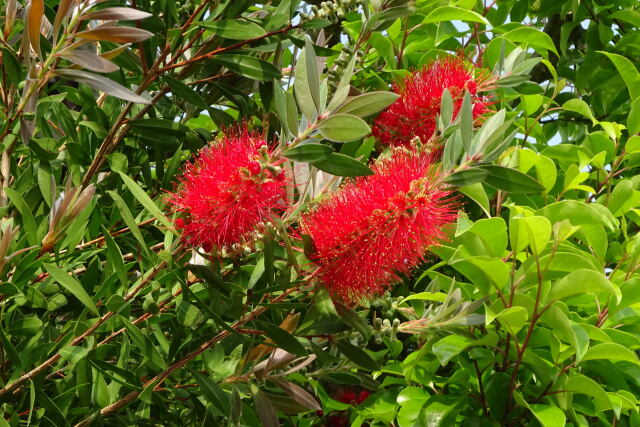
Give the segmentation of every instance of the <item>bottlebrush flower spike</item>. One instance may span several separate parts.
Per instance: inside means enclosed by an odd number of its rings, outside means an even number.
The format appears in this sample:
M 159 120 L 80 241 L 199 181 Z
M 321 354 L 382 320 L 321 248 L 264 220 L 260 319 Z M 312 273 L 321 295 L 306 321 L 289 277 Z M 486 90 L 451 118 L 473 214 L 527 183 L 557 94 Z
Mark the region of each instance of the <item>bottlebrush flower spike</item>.
M 169 200 L 175 210 L 184 214 L 175 220 L 176 227 L 182 231 L 182 241 L 191 246 L 201 246 L 208 251 L 217 248 L 227 247 L 245 240 L 262 223 L 271 219 L 273 215 L 287 209 L 286 189 L 290 182 L 289 178 L 280 167 L 282 160 L 274 159 L 273 154 L 261 136 L 248 132 L 244 126 L 230 132 L 220 140 L 202 149 L 193 163 L 188 163 L 180 179 L 181 185 L 178 190 L 170 195 Z
M 456 203 L 449 197 L 451 193 L 439 178 L 439 172 L 433 164 L 433 156 L 404 148 L 395 148 L 391 157 L 378 161 L 372 168 L 374 175 L 358 178 L 350 182 L 301 217 L 301 232 L 310 236 L 314 246 L 312 260 L 318 267 L 315 274 L 332 295 L 347 302 L 357 302 L 382 293 L 393 284 L 401 280 L 399 274 L 405 274 L 421 262 L 428 246 L 436 244 L 444 237 L 443 226 L 455 220 Z
M 472 96 L 474 118 L 486 112 L 489 102 L 486 98 L 478 96 L 478 92 L 485 89 L 485 80 L 482 76 L 478 78 L 473 75 L 474 69 L 468 66 L 459 58 L 449 58 L 436 60 L 421 70 L 408 75 L 400 85 L 396 85 L 394 89 L 400 96 L 394 103 L 379 115 L 374 124 L 372 133 L 381 142 L 388 145 L 407 145 L 415 137 L 419 137 L 422 143 L 426 145 L 436 129 L 436 116 L 440 113 L 441 100 L 444 90 L 448 89 L 452 96 L 454 107 L 454 118 L 461 107 L 466 89 Z

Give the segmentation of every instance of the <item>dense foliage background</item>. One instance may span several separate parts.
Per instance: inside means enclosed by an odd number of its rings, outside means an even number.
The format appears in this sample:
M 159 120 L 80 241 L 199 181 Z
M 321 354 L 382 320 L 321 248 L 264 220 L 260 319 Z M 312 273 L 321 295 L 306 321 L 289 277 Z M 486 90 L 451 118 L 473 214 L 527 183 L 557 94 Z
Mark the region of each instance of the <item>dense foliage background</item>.
M 640 181 L 636 175 L 640 160 L 640 4 L 634 0 L 448 0 L 344 0 L 333 2 L 214 0 L 170 1 L 3 0 L 0 43 L 0 211 L 2 232 L 0 238 L 0 425 L 352 425 L 445 425 L 640 426 L 640 272 Z M 335 189 L 340 178 L 372 173 L 366 165 L 386 148 L 369 135 L 374 115 L 395 100 L 390 85 L 440 57 L 454 54 L 468 59 L 493 80 L 491 113 L 474 126 L 467 116 L 439 121 L 444 149 L 443 170 L 455 172 L 447 180 L 459 190 L 460 212 L 445 244 L 433 248 L 425 263 L 386 294 L 362 305 L 341 304 L 313 281 L 302 238 L 288 241 L 288 223 L 273 223 L 253 246 L 209 257 L 181 245 L 165 199 L 175 188 L 182 164 L 226 127 L 243 121 L 283 147 L 297 145 L 284 154 L 296 162 L 296 178 L 310 184 L 294 196 L 303 211 L 323 189 Z

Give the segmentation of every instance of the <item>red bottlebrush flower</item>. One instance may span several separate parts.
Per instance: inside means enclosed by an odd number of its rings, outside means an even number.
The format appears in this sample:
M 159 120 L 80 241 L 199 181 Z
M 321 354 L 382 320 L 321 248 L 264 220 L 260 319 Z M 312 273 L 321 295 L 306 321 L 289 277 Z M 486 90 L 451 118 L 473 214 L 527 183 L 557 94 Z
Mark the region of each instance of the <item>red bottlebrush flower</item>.
M 488 100 L 477 95 L 483 82 L 483 78 L 474 78 L 473 69 L 468 66 L 459 58 L 437 59 L 421 70 L 408 75 L 400 85 L 395 85 L 393 90 L 401 96 L 389 107 L 379 115 L 374 124 L 372 132 L 377 139 L 386 145 L 407 145 L 415 137 L 419 137 L 422 143 L 426 144 L 434 133 L 436 126 L 436 117 L 440 110 L 442 95 L 445 89 L 449 90 L 454 101 L 454 117 L 460 109 L 465 91 L 468 90 L 473 97 L 473 114 L 475 118 L 487 111 Z
M 449 197 L 450 192 L 439 178 L 437 169 L 433 164 L 433 155 L 422 154 L 405 148 L 396 148 L 390 157 L 378 161 L 372 168 L 374 175 L 358 178 L 349 182 L 301 218 L 301 232 L 310 236 L 314 244 L 314 255 L 311 260 L 319 267 L 315 274 L 333 296 L 349 302 L 356 302 L 382 293 L 390 286 L 400 280 L 400 274 L 406 274 L 421 261 L 428 246 L 436 244 L 444 237 L 443 226 L 455 220 L 456 203 Z
M 226 135 L 220 140 L 202 149 L 193 163 L 188 163 L 180 179 L 181 185 L 178 190 L 170 195 L 169 201 L 176 211 L 183 213 L 184 218 L 176 218 L 175 225 L 182 233 L 182 238 L 185 243 L 192 246 L 202 246 L 207 250 L 228 246 L 242 241 L 261 223 L 270 219 L 273 214 L 285 210 L 287 206 L 286 190 L 290 180 L 278 165 L 280 161 L 272 159 L 272 152 L 259 135 L 248 132 L 246 128 L 239 128 Z
M 337 401 L 348 404 L 351 404 L 357 401 L 357 396 L 355 391 L 348 389 L 342 389 L 337 392 L 335 398 Z

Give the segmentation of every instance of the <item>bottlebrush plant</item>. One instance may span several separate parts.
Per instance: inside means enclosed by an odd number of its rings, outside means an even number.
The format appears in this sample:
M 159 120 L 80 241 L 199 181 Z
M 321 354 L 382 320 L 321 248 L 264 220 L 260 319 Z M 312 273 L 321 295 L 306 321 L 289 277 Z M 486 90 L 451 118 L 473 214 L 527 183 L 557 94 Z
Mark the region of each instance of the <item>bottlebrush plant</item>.
M 38 425 L 447 426 L 456 425 L 639 426 L 640 275 L 640 180 L 640 111 L 637 2 L 551 1 L 456 2 L 388 0 L 290 1 L 132 1 L 6 0 L 0 16 L 0 426 Z

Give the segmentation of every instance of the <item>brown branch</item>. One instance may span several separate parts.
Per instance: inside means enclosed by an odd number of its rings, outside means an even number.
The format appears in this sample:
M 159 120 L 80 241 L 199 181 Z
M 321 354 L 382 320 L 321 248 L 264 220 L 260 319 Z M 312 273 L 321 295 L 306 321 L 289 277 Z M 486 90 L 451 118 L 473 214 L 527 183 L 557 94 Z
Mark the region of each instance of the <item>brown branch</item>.
M 158 70 L 160 73 L 179 68 L 210 58 L 221 53 L 222 53 L 237 49 L 247 44 L 257 41 L 298 28 L 300 26 L 294 25 L 288 25 L 288 26 L 265 34 L 254 38 L 238 42 L 229 46 L 219 48 L 204 54 L 173 64 L 169 65 Z

